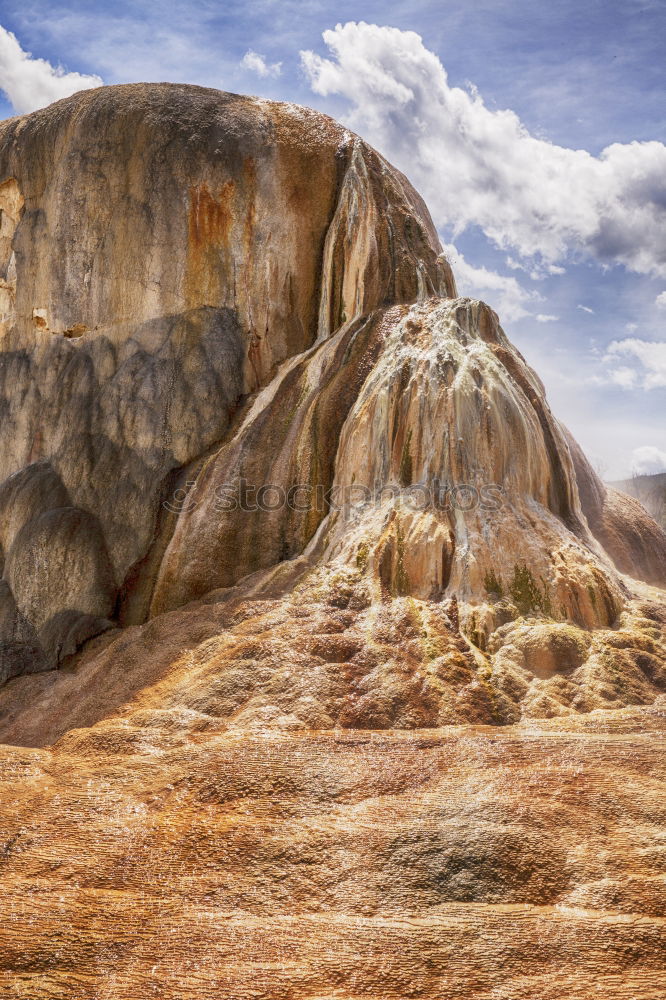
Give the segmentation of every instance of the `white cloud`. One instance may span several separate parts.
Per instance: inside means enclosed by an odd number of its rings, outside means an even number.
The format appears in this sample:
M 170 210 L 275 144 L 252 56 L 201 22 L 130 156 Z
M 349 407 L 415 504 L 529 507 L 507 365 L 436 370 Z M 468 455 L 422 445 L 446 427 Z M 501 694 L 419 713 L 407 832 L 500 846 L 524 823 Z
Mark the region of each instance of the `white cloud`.
M 450 86 L 442 63 L 415 32 L 351 22 L 322 34 L 332 58 L 305 51 L 301 53 L 302 66 L 315 93 L 341 95 L 351 102 L 347 121 L 405 171 L 424 195 L 439 227 L 451 226 L 454 235 L 475 224 L 497 245 L 525 257 L 539 256 L 546 265 L 556 263 L 570 250 L 583 250 L 603 263 L 620 263 L 637 272 L 666 275 L 666 146 L 658 141 L 610 145 L 596 157 L 584 150 L 567 149 L 531 135 L 512 110 L 490 110 L 477 91 Z
M 577 307 L 578 309 L 583 311 L 589 314 L 594 314 L 595 310 L 589 307 L 582 304 L 578 304 Z
M 633 389 L 637 387 L 638 377 L 636 370 L 626 366 L 620 366 L 610 370 L 606 379 L 600 379 L 601 384 L 611 384 L 623 389 Z
M 657 308 L 666 310 L 666 291 L 663 291 L 656 297 L 655 302 Z
M 630 322 L 625 325 L 625 329 L 630 333 L 634 333 L 638 328 L 638 324 L 634 323 L 635 322 Z
M 0 88 L 4 91 L 15 110 L 19 113 L 30 112 L 81 90 L 102 86 L 103 80 L 97 76 L 68 72 L 60 66 L 55 67 L 42 58 L 34 58 L 22 49 L 15 35 L 0 26 Z
M 559 320 L 559 316 L 554 315 L 550 314 L 546 314 L 538 313 L 535 318 L 539 323 L 545 323 L 554 322 Z
M 631 464 L 632 472 L 637 475 L 648 475 L 660 473 L 666 471 L 666 452 L 654 446 L 648 445 L 635 448 L 632 453 L 632 459 Z
M 265 57 L 257 53 L 252 50 L 248 50 L 241 61 L 241 65 L 245 68 L 253 72 L 257 73 L 260 77 L 265 78 L 270 76 L 277 77 L 281 74 L 282 63 L 278 62 L 273 64 L 267 64 Z
M 531 315 L 528 305 L 541 298 L 535 293 L 527 290 L 514 277 L 502 275 L 485 267 L 475 267 L 469 263 L 453 244 L 444 245 L 444 250 L 453 268 L 459 293 L 463 295 L 490 300 L 503 321 L 512 322 Z
M 658 341 L 647 341 L 636 338 L 629 338 L 619 341 L 613 341 L 609 346 L 604 361 L 610 367 L 605 376 L 601 376 L 599 380 L 613 383 L 624 388 L 633 388 L 638 387 L 647 390 L 666 387 L 666 342 Z M 628 361 L 634 361 L 633 367 L 629 366 Z
M 550 264 L 547 269 L 551 275 L 561 275 L 566 273 L 566 268 L 557 265 Z

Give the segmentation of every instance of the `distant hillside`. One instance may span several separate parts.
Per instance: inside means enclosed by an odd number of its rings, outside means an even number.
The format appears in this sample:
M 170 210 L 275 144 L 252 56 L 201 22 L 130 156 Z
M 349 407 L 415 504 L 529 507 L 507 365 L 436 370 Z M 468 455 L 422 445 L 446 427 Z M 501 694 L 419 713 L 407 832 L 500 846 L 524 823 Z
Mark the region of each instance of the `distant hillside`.
M 656 474 L 636 476 L 626 480 L 611 482 L 609 485 L 638 499 L 655 519 L 666 529 L 666 472 Z

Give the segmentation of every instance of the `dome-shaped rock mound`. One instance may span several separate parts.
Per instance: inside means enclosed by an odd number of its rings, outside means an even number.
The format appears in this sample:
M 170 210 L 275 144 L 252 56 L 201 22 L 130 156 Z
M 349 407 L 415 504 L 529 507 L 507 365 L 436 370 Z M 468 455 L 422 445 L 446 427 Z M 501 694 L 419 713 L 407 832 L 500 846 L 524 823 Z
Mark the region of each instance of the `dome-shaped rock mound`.
M 164 1000 L 261 996 L 299 1000 L 520 996 L 662 998 L 658 939 L 664 914 L 663 859 L 654 845 L 666 667 L 666 536 L 638 502 L 606 488 L 548 406 L 542 384 L 505 335 L 491 307 L 458 295 L 427 209 L 406 178 L 353 133 L 316 111 L 193 87 L 161 84 L 99 88 L 0 125 L 0 685 L 0 801 L 1 995 L 37 998 L 158 997 Z
M 140 599 L 151 583 L 136 569 L 151 548 L 163 499 L 176 489 L 177 472 L 220 447 L 242 400 L 270 382 L 281 365 L 325 339 L 341 325 L 389 304 L 414 301 L 418 296 L 453 293 L 452 280 L 425 206 L 404 178 L 356 137 L 325 116 L 301 109 L 194 87 L 136 85 L 83 92 L 32 115 L 7 121 L 0 130 L 1 283 L 2 287 L 0 397 L 4 409 L 0 447 L 5 578 L 20 613 L 39 634 L 29 637 L 45 646 L 42 665 L 51 666 L 70 645 L 57 629 L 41 635 L 50 613 L 66 610 L 110 620 L 119 613 L 106 583 L 111 572 L 116 596 L 134 585 L 133 619 L 145 617 Z M 71 541 L 72 561 L 69 573 L 49 554 L 33 587 L 17 582 L 14 567 L 28 562 L 37 519 L 46 511 L 73 507 L 94 518 L 105 541 L 89 554 L 85 539 Z M 60 608 L 41 594 L 58 589 Z M 82 559 L 88 578 L 81 594 Z

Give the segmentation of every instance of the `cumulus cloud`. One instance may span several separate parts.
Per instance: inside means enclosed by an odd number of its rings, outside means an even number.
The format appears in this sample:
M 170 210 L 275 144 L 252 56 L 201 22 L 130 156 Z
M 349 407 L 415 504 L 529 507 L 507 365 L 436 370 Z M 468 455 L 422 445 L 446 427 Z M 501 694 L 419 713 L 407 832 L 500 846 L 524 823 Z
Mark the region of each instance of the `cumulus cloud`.
M 439 226 L 451 227 L 454 236 L 475 224 L 498 246 L 553 266 L 570 251 L 583 250 L 604 264 L 619 263 L 636 272 L 666 275 L 666 145 L 656 141 L 609 145 L 597 157 L 584 150 L 568 149 L 532 135 L 512 110 L 490 110 L 474 87 L 467 90 L 451 86 L 442 63 L 415 32 L 351 22 L 322 34 L 331 56 L 327 59 L 310 50 L 301 52 L 301 63 L 313 90 L 320 95 L 339 95 L 351 102 L 347 121 L 406 172 L 425 196 Z
M 600 376 L 600 380 L 606 381 L 624 388 L 639 388 L 649 390 L 666 387 L 666 341 L 648 341 L 631 337 L 609 344 L 604 361 L 609 366 L 605 376 Z
M 534 318 L 540 323 L 546 323 L 558 321 L 560 319 L 557 315 L 538 313 Z
M 18 113 L 25 113 L 45 106 L 78 91 L 100 86 L 103 82 L 101 78 L 95 75 L 85 75 L 75 72 L 68 72 L 60 66 L 55 67 L 45 59 L 33 58 L 31 54 L 23 50 L 14 34 L 0 26 L 0 87 Z
M 607 373 L 603 376 L 593 379 L 594 384 L 605 385 L 611 385 L 628 390 L 637 388 L 639 380 L 637 371 L 633 368 L 626 366 L 616 366 L 610 368 Z
M 666 452 L 655 446 L 647 445 L 636 448 L 633 452 L 631 464 L 632 472 L 637 475 L 648 475 L 661 473 L 666 471 Z
M 490 299 L 503 321 L 510 322 L 521 319 L 531 314 L 529 306 L 540 298 L 536 293 L 526 290 L 514 277 L 502 275 L 485 267 L 473 267 L 453 244 L 444 245 L 444 250 L 454 270 L 458 290 L 461 295 L 484 299 Z
M 282 62 L 268 64 L 264 56 L 252 50 L 248 50 L 241 61 L 242 66 L 263 78 L 270 77 L 277 77 L 281 74 Z
M 666 291 L 663 291 L 656 297 L 655 302 L 657 308 L 666 310 Z

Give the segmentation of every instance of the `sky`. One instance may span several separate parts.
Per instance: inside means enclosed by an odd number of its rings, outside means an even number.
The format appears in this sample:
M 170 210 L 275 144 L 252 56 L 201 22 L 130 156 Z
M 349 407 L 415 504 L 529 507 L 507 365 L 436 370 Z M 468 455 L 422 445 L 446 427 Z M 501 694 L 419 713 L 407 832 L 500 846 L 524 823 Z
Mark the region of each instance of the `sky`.
M 504 330 L 543 380 L 554 415 L 568 425 L 599 472 L 608 480 L 666 470 L 666 144 L 666 0 L 558 0 L 557 4 L 534 0 L 415 0 L 411 3 L 302 0 L 251 0 L 247 3 L 77 0 L 66 4 L 0 1 L 0 117 L 27 112 L 85 87 L 136 81 L 187 82 L 303 104 L 323 110 L 349 125 L 404 171 L 425 198 L 455 271 L 460 293 L 484 299 L 499 313 Z

